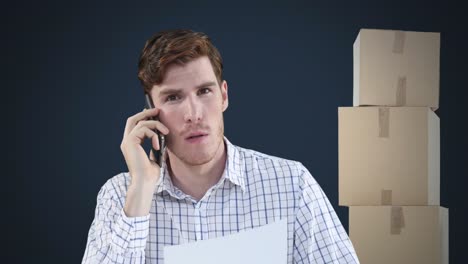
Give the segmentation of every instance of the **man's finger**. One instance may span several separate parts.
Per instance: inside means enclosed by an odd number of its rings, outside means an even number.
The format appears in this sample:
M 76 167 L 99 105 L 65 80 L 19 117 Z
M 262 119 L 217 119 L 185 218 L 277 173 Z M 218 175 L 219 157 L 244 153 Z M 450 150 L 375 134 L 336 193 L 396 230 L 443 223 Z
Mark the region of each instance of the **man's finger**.
M 124 132 L 124 137 L 130 133 L 132 129 L 136 126 L 138 122 L 144 120 L 148 120 L 159 114 L 159 109 L 157 108 L 154 108 L 150 109 L 144 109 L 140 112 L 128 118 L 126 124 Z
M 159 121 L 151 120 L 143 120 L 145 121 L 141 121 L 133 128 L 135 129 L 139 129 L 142 127 L 147 127 L 151 129 L 152 130 L 157 130 L 163 134 L 166 135 L 169 133 L 169 129 L 163 124 Z

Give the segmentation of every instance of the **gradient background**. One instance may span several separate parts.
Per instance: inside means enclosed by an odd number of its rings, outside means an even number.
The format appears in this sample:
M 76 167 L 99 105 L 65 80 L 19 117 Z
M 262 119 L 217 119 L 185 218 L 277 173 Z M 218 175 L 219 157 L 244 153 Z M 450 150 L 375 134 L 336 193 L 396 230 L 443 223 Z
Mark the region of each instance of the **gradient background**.
M 2 109 L 6 148 L 1 154 L 7 170 L 2 179 L 2 226 L 7 232 L 7 263 L 80 263 L 83 255 L 88 232 L 94 213 L 97 193 L 107 179 L 128 169 L 119 148 L 126 119 L 144 107 L 143 93 L 136 75 L 138 55 L 146 40 L 157 31 L 174 28 L 191 28 L 208 34 L 223 56 L 225 68 L 224 76 L 229 85 L 230 106 L 225 113 L 226 136 L 235 144 L 270 154 L 300 161 L 308 168 L 327 194 L 347 230 L 348 224 L 348 208 L 338 206 L 338 106 L 351 106 L 353 89 L 352 46 L 360 28 L 375 28 L 441 32 L 441 61 L 440 108 L 437 113 L 441 120 L 441 205 L 450 208 L 450 263 L 461 263 L 465 257 L 467 229 L 466 205 L 467 149 L 466 109 L 467 95 L 467 18 L 463 8 L 440 1 L 389 1 L 381 4 L 374 1 L 334 3 L 251 1 L 242 4 L 224 3 L 220 1 L 145 1 L 126 3 L 106 1 L 23 1 L 2 6 L 2 58 Z

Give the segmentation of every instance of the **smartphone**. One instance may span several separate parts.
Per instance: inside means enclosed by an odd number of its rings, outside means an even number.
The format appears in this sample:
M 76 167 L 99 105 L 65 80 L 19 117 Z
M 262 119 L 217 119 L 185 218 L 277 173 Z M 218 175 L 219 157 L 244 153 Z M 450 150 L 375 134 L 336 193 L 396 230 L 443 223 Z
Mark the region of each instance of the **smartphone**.
M 164 157 L 165 145 L 165 140 L 164 135 L 162 135 L 157 129 L 153 131 L 157 134 L 160 148 L 159 150 L 155 150 L 151 143 L 151 147 L 155 157 L 155 162 L 160 166 L 161 166 L 163 157 Z M 151 109 L 155 107 L 152 100 L 150 95 L 146 93 L 145 94 L 145 101 L 146 103 L 145 108 L 147 109 Z M 155 117 L 150 117 L 151 120 L 159 120 L 157 116 Z

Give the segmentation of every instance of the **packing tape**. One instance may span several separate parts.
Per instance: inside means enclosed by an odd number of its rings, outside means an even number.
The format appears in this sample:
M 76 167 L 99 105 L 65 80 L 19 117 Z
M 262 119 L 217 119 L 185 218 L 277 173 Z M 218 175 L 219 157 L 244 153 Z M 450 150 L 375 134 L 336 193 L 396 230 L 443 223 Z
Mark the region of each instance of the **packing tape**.
M 402 106 L 406 105 L 406 82 L 407 79 L 406 76 L 400 76 L 398 79 L 396 97 L 396 106 Z
M 392 190 L 387 190 L 383 189 L 381 192 L 381 204 L 384 205 L 392 205 Z
M 406 38 L 406 32 L 402 31 L 395 31 L 395 34 L 393 46 L 393 53 L 402 54 L 404 51 L 405 42 Z
M 396 106 L 402 106 L 406 105 L 406 89 L 407 87 L 406 76 L 400 76 L 398 79 L 397 83 L 396 96 Z M 395 31 L 394 41 L 393 46 L 393 53 L 399 54 L 403 54 L 404 50 L 405 43 L 406 37 L 406 32 L 404 31 Z
M 401 229 L 404 228 L 405 224 L 404 221 L 403 208 L 399 206 L 397 207 L 393 206 L 391 209 L 391 234 L 396 235 L 400 234 L 401 233 Z
M 389 138 L 389 108 L 379 108 L 379 137 L 384 138 Z

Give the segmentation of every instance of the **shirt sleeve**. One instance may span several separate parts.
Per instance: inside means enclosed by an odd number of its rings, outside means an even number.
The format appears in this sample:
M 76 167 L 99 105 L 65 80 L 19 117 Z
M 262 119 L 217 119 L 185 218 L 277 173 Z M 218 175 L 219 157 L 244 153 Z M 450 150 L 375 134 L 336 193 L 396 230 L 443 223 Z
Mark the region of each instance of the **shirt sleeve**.
M 294 226 L 295 230 L 294 238 L 293 263 L 331 263 L 335 264 L 350 263 L 359 263 L 353 246 L 347 234 L 335 212 L 324 192 L 307 169 L 303 166 L 303 172 L 300 191 L 298 209 Z
M 87 243 L 82 263 L 145 263 L 145 248 L 149 230 L 149 215 L 138 217 L 127 217 L 123 209 L 124 199 L 125 195 L 122 194 L 125 184 L 119 184 L 118 177 L 114 177 L 107 182 L 101 189 L 98 194 L 94 220 L 91 225 L 88 235 Z

